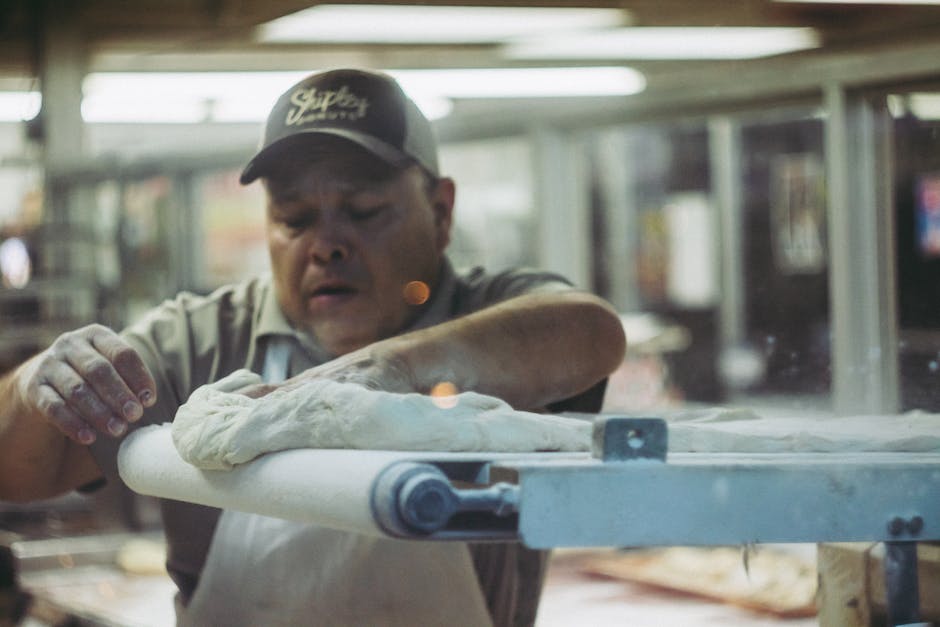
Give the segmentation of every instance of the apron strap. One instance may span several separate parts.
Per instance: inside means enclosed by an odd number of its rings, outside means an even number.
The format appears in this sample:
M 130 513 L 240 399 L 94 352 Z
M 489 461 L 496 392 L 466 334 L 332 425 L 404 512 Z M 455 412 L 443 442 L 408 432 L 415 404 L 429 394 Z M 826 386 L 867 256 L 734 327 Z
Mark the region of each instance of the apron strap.
M 290 339 L 284 336 L 271 336 L 268 341 L 265 350 L 263 369 L 261 375 L 263 379 L 266 383 L 280 383 L 288 378 L 289 366 L 292 347 Z

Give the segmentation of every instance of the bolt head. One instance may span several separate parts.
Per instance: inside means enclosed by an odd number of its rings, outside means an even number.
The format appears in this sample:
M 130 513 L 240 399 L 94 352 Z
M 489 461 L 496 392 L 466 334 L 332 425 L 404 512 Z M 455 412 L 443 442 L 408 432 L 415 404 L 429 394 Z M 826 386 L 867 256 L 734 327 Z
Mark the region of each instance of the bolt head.
M 901 534 L 905 527 L 905 521 L 899 517 L 893 517 L 888 524 L 888 531 L 892 536 L 896 536 Z

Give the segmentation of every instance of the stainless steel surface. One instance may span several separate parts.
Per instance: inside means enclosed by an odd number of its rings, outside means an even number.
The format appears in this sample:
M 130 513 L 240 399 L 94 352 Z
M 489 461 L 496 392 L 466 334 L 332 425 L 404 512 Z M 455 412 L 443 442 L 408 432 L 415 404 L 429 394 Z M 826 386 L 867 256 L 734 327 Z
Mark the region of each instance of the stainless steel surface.
M 518 533 L 523 542 L 533 548 L 564 547 L 710 545 L 778 542 L 783 543 L 836 541 L 940 540 L 940 454 L 869 453 L 857 454 L 688 454 L 671 454 L 665 463 L 653 461 L 603 462 L 593 460 L 546 462 L 523 462 L 511 465 L 519 475 L 520 495 Z M 924 520 L 921 531 L 893 537 L 888 530 L 888 522 L 898 515 L 909 520 L 917 515 Z
M 135 534 L 117 533 L 109 534 L 13 542 L 11 548 L 17 564 L 19 585 L 34 597 L 28 620 L 37 625 L 55 624 L 68 619 L 70 625 L 110 627 L 172 627 L 175 623 L 173 600 L 176 588 L 167 574 L 154 572 L 138 573 L 121 566 L 118 559 L 119 553 L 131 543 L 144 541 L 162 546 L 162 534 Z

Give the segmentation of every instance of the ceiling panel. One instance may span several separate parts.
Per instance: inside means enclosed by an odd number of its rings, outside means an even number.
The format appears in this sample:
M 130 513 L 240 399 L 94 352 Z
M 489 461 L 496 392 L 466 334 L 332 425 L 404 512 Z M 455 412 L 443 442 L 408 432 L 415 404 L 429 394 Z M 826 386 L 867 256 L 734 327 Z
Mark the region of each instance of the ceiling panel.
M 81 24 L 91 52 L 91 70 L 115 71 L 193 69 L 293 69 L 350 63 L 389 67 L 478 67 L 482 65 L 539 65 L 538 61 L 509 61 L 501 57 L 496 46 L 336 45 L 293 45 L 263 44 L 255 41 L 254 26 L 318 3 L 301 0 L 133 0 L 93 0 L 81 3 L 74 0 L 0 0 L 0 74 L 27 75 L 36 73 L 42 19 L 69 19 Z M 425 5 L 530 6 L 617 8 L 624 10 L 633 26 L 809 26 L 820 30 L 825 50 L 849 49 L 902 38 L 931 38 L 940 33 L 940 6 L 859 6 L 800 4 L 762 0 L 624 0 L 617 2 L 597 0 L 537 1 L 476 0 L 472 2 L 421 2 Z M 688 69 L 688 62 L 643 62 L 643 69 L 655 74 Z M 346 4 L 397 4 L 379 0 Z M 541 63 L 565 64 L 564 60 Z M 608 59 L 626 64 L 629 60 Z

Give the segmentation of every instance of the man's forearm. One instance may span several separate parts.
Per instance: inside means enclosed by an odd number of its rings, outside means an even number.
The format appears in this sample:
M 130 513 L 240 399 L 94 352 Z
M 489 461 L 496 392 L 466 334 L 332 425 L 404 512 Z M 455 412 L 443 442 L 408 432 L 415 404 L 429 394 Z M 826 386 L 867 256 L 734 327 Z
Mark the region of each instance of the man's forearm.
M 414 379 L 415 389 L 426 393 L 439 383 L 452 383 L 458 391 L 471 390 L 500 397 L 518 409 L 536 409 L 583 392 L 612 372 L 622 361 L 626 345 L 622 327 L 614 311 L 600 299 L 591 295 L 572 291 L 521 296 L 458 319 L 383 342 L 383 350 L 389 350 L 406 363 Z
M 85 472 L 76 474 L 71 483 L 65 479 L 63 469 L 70 467 L 91 468 L 86 464 L 75 464 L 84 456 L 91 456 L 86 450 L 81 450 L 56 428 L 29 408 L 19 392 L 17 382 L 17 370 L 0 378 L 0 500 L 22 502 L 52 497 L 63 493 L 93 478 Z

